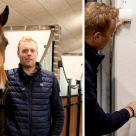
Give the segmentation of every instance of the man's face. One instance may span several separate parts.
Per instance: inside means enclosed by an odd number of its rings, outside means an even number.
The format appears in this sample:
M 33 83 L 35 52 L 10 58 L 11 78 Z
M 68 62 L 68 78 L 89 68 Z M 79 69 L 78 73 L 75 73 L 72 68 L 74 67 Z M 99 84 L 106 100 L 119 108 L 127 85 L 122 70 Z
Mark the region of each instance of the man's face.
M 18 58 L 20 59 L 20 63 L 22 66 L 23 67 L 27 68 L 31 68 L 35 67 L 36 60 L 38 55 L 37 46 L 33 41 L 28 41 L 30 42 L 22 42 L 20 45 L 19 51 L 17 51 Z
M 97 50 L 102 50 L 107 44 L 110 40 L 110 38 L 114 36 L 114 34 L 116 27 L 116 20 L 114 19 L 112 19 L 110 27 L 107 32 L 105 36 L 101 35 L 100 37 L 99 46 L 98 45 L 99 49 Z

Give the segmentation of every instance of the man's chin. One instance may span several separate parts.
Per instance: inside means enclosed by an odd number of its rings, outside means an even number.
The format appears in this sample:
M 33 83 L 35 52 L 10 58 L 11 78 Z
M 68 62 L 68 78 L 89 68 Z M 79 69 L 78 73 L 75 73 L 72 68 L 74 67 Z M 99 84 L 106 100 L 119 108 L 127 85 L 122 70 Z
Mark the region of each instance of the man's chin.
M 104 49 L 105 46 L 100 49 L 100 50 Z
M 26 64 L 22 66 L 26 68 L 30 68 L 34 67 L 34 65 Z
M 24 66 L 27 68 L 32 68 L 34 66 L 28 65 Z

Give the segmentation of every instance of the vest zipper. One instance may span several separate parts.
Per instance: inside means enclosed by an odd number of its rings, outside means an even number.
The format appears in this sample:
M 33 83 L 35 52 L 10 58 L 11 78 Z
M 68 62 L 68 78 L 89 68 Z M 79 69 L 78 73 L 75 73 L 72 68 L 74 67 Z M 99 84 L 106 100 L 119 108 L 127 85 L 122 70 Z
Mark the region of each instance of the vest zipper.
M 29 97 L 29 126 L 30 136 L 31 136 L 31 95 L 32 97 L 31 93 L 31 89 L 32 81 L 31 79 L 28 85 L 28 89 Z

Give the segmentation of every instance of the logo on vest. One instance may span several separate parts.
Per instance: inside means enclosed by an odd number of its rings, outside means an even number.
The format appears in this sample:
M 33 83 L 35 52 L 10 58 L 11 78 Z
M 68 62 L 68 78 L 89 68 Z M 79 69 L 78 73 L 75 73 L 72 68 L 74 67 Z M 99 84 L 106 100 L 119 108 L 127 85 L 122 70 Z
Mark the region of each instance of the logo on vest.
M 43 86 L 43 83 L 40 83 L 40 86 Z

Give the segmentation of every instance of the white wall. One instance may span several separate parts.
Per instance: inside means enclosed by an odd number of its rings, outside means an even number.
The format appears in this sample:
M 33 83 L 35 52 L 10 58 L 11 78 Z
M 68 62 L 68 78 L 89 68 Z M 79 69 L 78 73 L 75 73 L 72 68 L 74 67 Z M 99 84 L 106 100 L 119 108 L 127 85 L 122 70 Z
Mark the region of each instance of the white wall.
M 82 71 L 83 67 L 81 64 L 83 64 L 82 60 L 82 56 L 64 56 L 66 55 L 62 56 L 62 60 L 66 74 L 67 78 L 73 79 L 72 80 L 72 85 L 76 85 L 76 80 L 81 80 L 81 77 L 83 70 Z M 78 94 L 77 88 L 76 90 L 72 89 L 71 94 Z
M 60 88 L 61 94 L 62 96 L 67 95 L 68 95 L 68 84 L 65 77 L 64 72 L 62 67 L 60 67 Z
M 122 8 L 129 8 L 133 10 L 133 18 L 131 22 L 125 23 L 120 27 L 115 35 L 115 43 L 114 47 L 115 57 L 115 92 L 115 102 L 116 110 L 119 110 L 126 107 L 130 102 L 135 101 L 136 101 L 136 7 L 136 0 L 124 0 L 127 2 L 126 5 L 122 5 L 121 2 L 123 1 L 121 0 L 115 0 L 115 7 L 119 7 L 118 8 L 122 6 Z M 136 128 L 135 130 L 136 122 L 136 118 L 132 118 L 122 127 L 116 132 L 116 136 L 135 136 L 136 134 Z
M 5 54 L 5 61 L 4 66 L 6 70 L 18 67 L 19 60 L 17 56 L 17 45 L 19 41 L 20 40 L 21 40 L 23 36 L 29 36 L 37 42 L 38 46 L 38 52 L 39 52 L 38 56 L 37 61 L 41 61 L 40 60 L 43 54 L 45 48 L 44 47 L 45 44 L 46 46 L 49 38 L 50 32 L 50 30 L 42 30 L 40 31 L 6 31 L 5 34 L 6 38 L 7 38 L 9 43 L 6 49 Z
M 110 5 L 110 0 L 102 0 L 102 2 L 108 5 Z

